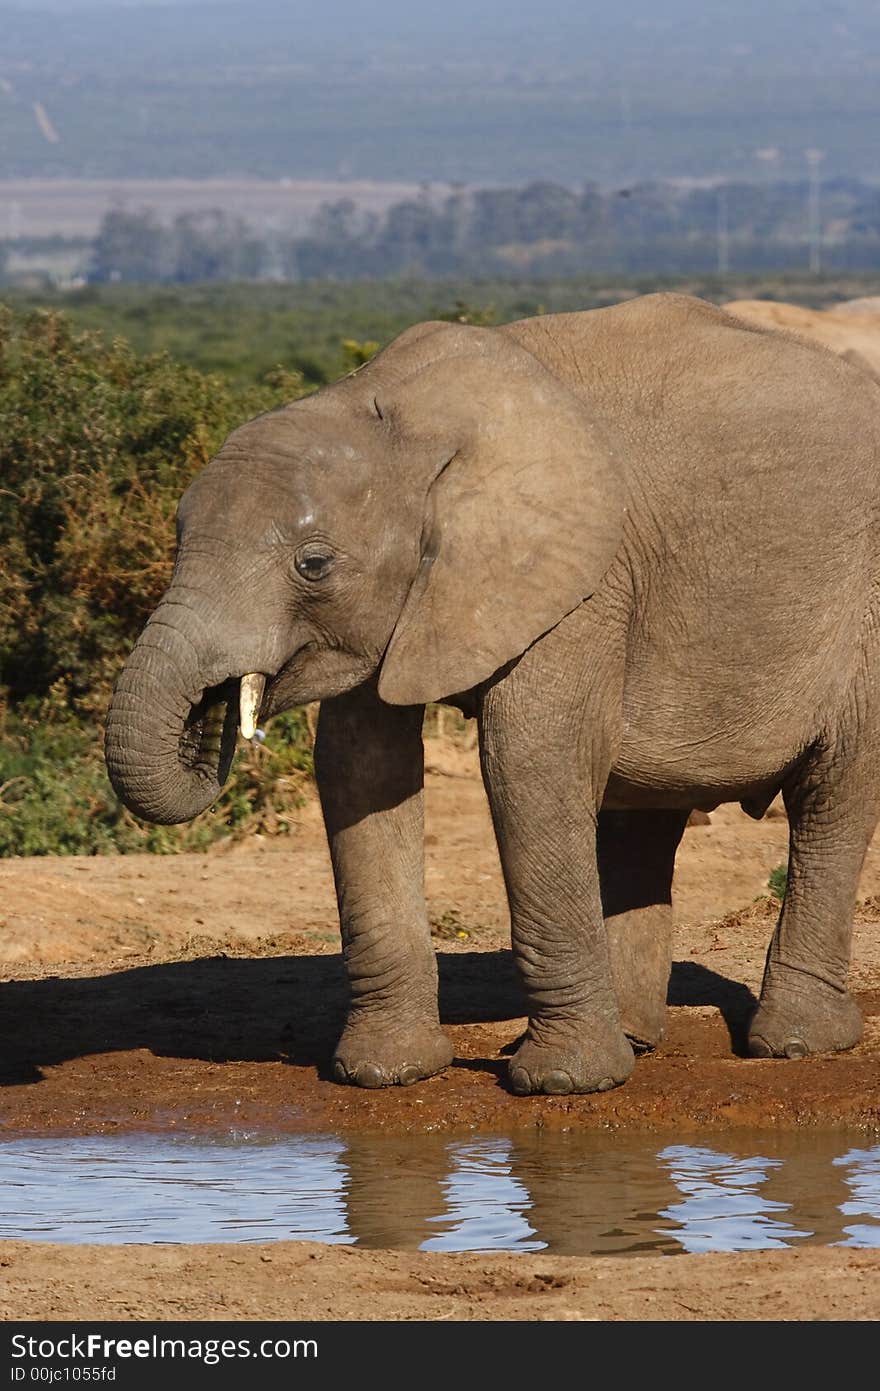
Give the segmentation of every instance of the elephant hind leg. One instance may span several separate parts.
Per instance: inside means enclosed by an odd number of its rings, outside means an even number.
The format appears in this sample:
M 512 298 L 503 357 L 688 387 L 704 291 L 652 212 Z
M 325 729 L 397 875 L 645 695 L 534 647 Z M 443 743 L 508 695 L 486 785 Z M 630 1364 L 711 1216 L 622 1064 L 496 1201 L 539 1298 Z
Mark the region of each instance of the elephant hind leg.
M 611 958 L 612 975 L 625 1034 L 636 1049 L 652 1048 L 662 1040 L 665 1025 L 667 992 L 671 965 L 672 914 L 671 889 L 675 857 L 688 817 L 688 811 L 603 811 L 599 814 L 597 847 L 602 901 Z
M 864 1020 L 848 989 L 853 914 L 863 859 L 879 819 L 880 732 L 872 721 L 858 743 L 851 733 L 835 747 L 818 748 L 783 789 L 791 832 L 786 890 L 781 913 L 768 951 L 759 1004 L 749 1026 L 749 1051 L 753 1056 L 797 1058 L 816 1053 L 841 1051 L 852 1047 L 861 1037 Z

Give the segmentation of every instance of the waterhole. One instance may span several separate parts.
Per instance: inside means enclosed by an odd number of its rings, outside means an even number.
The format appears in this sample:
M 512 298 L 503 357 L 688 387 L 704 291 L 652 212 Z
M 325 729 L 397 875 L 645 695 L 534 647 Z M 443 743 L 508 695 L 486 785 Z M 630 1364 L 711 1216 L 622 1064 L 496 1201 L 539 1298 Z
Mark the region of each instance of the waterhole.
M 385 1248 L 443 1251 L 547 1251 L 571 1255 L 737 1251 L 817 1244 L 880 1247 L 880 1145 L 846 1132 L 798 1135 L 761 1133 L 670 1141 L 576 1134 L 365 1136 L 271 1137 L 234 1133 L 215 1138 L 143 1135 L 7 1140 L 0 1143 L 0 1237 L 75 1243 L 124 1243 L 304 1240 Z

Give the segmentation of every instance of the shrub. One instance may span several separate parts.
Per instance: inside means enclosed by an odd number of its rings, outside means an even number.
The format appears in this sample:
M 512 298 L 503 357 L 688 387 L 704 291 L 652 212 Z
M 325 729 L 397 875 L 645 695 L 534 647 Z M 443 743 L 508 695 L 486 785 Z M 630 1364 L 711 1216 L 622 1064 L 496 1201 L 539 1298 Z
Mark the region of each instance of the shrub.
M 784 864 L 778 864 L 771 872 L 769 876 L 767 885 L 772 896 L 782 901 L 785 895 L 787 882 L 787 866 Z
M 228 785 L 215 807 L 185 828 L 156 827 L 137 822 L 117 801 L 107 780 L 102 755 L 103 717 L 116 674 L 169 579 L 174 545 L 173 516 L 180 493 L 236 424 L 302 393 L 301 377 L 279 368 L 256 387 L 241 388 L 178 364 L 165 354 L 137 357 L 125 342 L 74 331 L 62 314 L 38 311 L 20 317 L 0 306 L 0 855 L 200 849 L 218 837 L 260 827 L 272 833 L 285 832 L 311 766 L 311 739 L 305 711 L 293 711 L 273 722 L 262 745 L 240 750 Z
M 292 710 L 272 720 L 262 743 L 254 742 L 239 749 L 227 784 L 214 806 L 190 823 L 179 826 L 156 826 L 133 817 L 115 797 L 106 775 L 100 727 L 78 720 L 71 710 L 61 682 L 43 703 L 28 699 L 16 714 L 7 710 L 0 725 L 0 856 L 23 855 L 201 851 L 220 839 L 240 839 L 256 830 L 269 835 L 289 834 L 312 769 L 312 737 L 306 709 Z
M 166 354 L 138 358 L 122 339 L 109 344 L 98 335 L 74 332 L 62 314 L 39 311 L 20 317 L 0 308 L 0 647 L 0 679 L 14 702 L 33 695 L 42 698 L 62 679 L 77 711 L 91 715 L 103 708 L 118 666 L 168 582 L 174 543 L 173 515 L 179 495 L 232 428 L 259 412 L 296 396 L 300 379 L 280 371 L 256 388 L 239 388 L 176 363 Z

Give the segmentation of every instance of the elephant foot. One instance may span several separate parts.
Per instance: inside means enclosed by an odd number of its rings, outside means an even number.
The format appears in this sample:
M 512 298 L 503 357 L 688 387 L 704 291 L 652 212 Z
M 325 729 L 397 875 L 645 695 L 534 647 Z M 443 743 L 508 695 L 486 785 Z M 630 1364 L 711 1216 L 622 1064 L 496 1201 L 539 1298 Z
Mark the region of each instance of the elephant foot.
M 453 1045 L 438 1026 L 423 1026 L 396 1029 L 389 1024 L 365 1023 L 347 1026 L 334 1054 L 332 1066 L 333 1077 L 337 1082 L 369 1088 L 377 1088 L 396 1085 L 407 1086 L 440 1072 L 450 1064 L 454 1055 Z
M 634 1056 L 632 1048 L 622 1032 L 610 1045 L 606 1042 L 600 1047 L 585 1046 L 582 1038 L 539 1043 L 528 1034 L 509 1063 L 508 1079 L 511 1090 L 518 1095 L 539 1094 L 561 1095 L 605 1091 L 622 1084 L 634 1069 Z
M 748 1049 L 751 1056 L 762 1058 L 775 1057 L 800 1058 L 819 1053 L 843 1051 L 855 1045 L 863 1034 L 863 1019 L 860 1011 L 850 995 L 808 974 L 777 964 L 771 968 L 761 994 L 761 1000 L 749 1026 Z
M 664 1038 L 667 1012 L 665 993 L 659 1005 L 654 1006 L 649 1002 L 640 1002 L 624 1000 L 620 1003 L 621 1022 L 624 1033 L 636 1053 L 646 1052 L 655 1048 Z

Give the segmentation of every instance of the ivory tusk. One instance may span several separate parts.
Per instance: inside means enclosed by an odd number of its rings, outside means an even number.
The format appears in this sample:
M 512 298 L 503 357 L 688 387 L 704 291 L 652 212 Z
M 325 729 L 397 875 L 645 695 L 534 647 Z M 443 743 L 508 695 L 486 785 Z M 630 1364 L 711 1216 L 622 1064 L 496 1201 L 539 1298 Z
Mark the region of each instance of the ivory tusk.
M 240 684 L 240 726 L 242 737 L 248 740 L 253 739 L 257 726 L 257 720 L 266 682 L 265 675 L 258 673 L 250 673 L 241 677 Z

